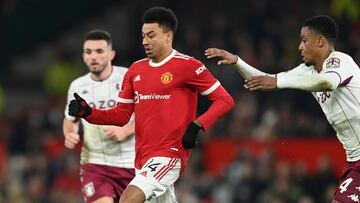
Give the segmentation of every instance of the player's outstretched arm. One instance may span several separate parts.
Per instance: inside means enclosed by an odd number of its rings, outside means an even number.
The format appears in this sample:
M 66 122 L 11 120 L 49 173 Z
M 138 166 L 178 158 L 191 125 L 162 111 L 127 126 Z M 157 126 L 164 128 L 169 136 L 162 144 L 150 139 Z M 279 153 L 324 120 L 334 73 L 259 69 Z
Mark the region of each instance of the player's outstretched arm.
M 249 79 L 250 77 L 266 75 L 270 75 L 268 74 L 263 72 L 251 66 L 244 61 L 239 57 L 225 50 L 216 48 L 209 48 L 205 50 L 205 56 L 207 56 L 207 58 L 218 58 L 220 59 L 217 64 L 222 65 L 233 64 L 236 69 L 244 79 Z
M 272 76 L 264 75 L 266 76 L 255 76 L 245 80 L 245 82 L 244 87 L 249 90 L 252 91 L 269 91 L 276 90 L 277 88 L 277 78 Z
M 76 93 L 74 93 L 75 100 L 71 100 L 68 107 L 69 107 L 68 110 L 69 115 L 77 117 L 85 118 L 91 114 L 92 112 L 92 110 L 85 100 L 82 98 Z
M 237 56 L 225 50 L 216 48 L 209 48 L 205 50 L 205 55 L 208 59 L 213 58 L 217 58 L 221 59 L 216 63 L 219 65 L 223 65 L 236 64 L 237 60 L 238 60 Z
M 107 110 L 100 110 L 95 108 L 91 108 L 84 99 L 80 97 L 76 92 L 74 94 L 75 99 L 70 101 L 68 111 L 69 115 L 83 118 L 87 121 L 93 124 L 110 125 L 124 126 L 128 123 L 131 116 L 133 112 L 133 104 L 123 104 L 121 103 L 114 108 Z
M 294 89 L 314 92 L 333 91 L 338 86 L 341 81 L 338 75 L 332 72 L 328 73 L 316 74 L 311 74 L 304 72 L 299 72 L 299 68 L 277 74 L 277 77 L 267 76 L 260 76 L 252 77 L 246 80 L 244 87 L 252 91 L 269 91 L 277 89 Z

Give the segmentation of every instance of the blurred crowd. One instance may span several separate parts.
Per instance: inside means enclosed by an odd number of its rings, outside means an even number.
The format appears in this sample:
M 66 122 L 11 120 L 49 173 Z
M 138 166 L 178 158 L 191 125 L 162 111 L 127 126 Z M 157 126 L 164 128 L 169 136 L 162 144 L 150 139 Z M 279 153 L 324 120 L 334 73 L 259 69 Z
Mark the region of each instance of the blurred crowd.
M 194 0 L 187 3 L 180 1 L 131 1 L 121 4 L 119 13 L 129 14 L 123 21 L 132 21 L 125 26 L 120 26 L 115 22 L 107 22 L 114 29 L 126 29 L 128 33 L 124 43 L 115 43 L 118 56 L 114 64 L 127 65 L 136 60 L 144 57 L 141 41 L 140 29 L 142 11 L 153 5 L 162 5 L 172 8 L 179 18 L 179 29 L 176 35 L 174 47 L 179 51 L 198 58 L 205 64 L 231 94 L 236 102 L 236 108 L 205 134 L 207 139 L 217 138 L 252 139 L 269 140 L 296 137 L 336 137 L 334 133 L 314 99 L 309 93 L 284 90 L 271 93 L 253 93 L 243 89 L 243 80 L 231 66 L 218 67 L 215 60 L 207 60 L 202 53 L 208 47 L 224 48 L 237 54 L 252 65 L 270 73 L 288 70 L 298 65 L 301 61 L 298 50 L 300 28 L 304 19 L 317 14 L 327 14 L 333 16 L 339 24 L 340 35 L 335 48 L 352 56 L 356 62 L 360 65 L 360 9 L 353 11 L 358 2 L 349 0 L 355 4 L 346 7 L 335 0 L 306 1 L 292 0 L 219 1 L 203 0 Z M 0 114 L 0 202 L 27 203 L 78 203 L 83 202 L 79 179 L 79 150 L 66 150 L 63 146 L 62 123 L 66 89 L 72 79 L 87 71 L 81 60 L 81 47 L 72 45 L 66 38 L 72 30 L 59 32 L 55 40 L 43 42 L 45 49 L 43 56 L 52 56 L 43 59 L 47 65 L 46 74 L 26 75 L 36 79 L 27 84 L 25 78 L 23 86 L 18 81 L 15 89 L 12 85 L 17 81 L 14 72 L 2 81 L 4 93 L 4 104 Z M 188 169 L 176 186 L 179 203 L 321 203 L 329 202 L 336 186 L 338 177 L 331 171 L 330 160 L 326 158 L 319 160 L 319 169 L 314 175 L 307 172 L 306 165 L 275 162 L 271 151 L 255 156 L 249 152 L 240 150 L 236 160 L 216 177 L 208 172 L 203 163 L 205 159 L 201 146 L 192 153 Z M 16 10 L 16 0 L 8 0 L 1 8 L 5 11 L 4 15 Z M 31 59 L 31 53 L 24 53 L 13 58 L 9 68 L 22 66 L 17 59 L 26 56 Z M 27 99 L 18 95 L 17 100 L 10 96 L 23 88 L 26 89 Z M 199 112 L 204 111 L 208 105 L 208 101 L 200 99 Z M 85 32 L 77 30 L 76 36 L 82 36 Z M 39 65 L 26 63 L 27 67 Z M 36 90 L 28 89 L 32 84 Z M 76 44 L 81 44 L 81 37 Z M 92 28 L 97 21 L 93 21 Z M 127 11 L 122 11 L 125 6 Z M 113 7 L 111 12 L 116 12 Z

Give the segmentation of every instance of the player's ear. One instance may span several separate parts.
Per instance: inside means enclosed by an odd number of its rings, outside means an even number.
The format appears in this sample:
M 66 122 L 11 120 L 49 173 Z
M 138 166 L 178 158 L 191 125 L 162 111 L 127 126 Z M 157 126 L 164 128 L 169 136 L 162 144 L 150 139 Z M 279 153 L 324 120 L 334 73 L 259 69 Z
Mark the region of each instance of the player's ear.
M 115 58 L 116 54 L 117 53 L 113 50 L 111 50 L 110 55 L 110 59 L 113 60 Z
M 169 30 L 166 34 L 166 39 L 167 43 L 171 43 L 173 39 L 173 33 L 170 31 Z
M 317 43 L 319 47 L 323 47 L 327 41 L 327 39 L 322 35 L 318 35 L 317 42 Z
M 84 49 L 82 52 L 82 57 L 84 62 L 85 60 L 85 56 L 86 54 Z

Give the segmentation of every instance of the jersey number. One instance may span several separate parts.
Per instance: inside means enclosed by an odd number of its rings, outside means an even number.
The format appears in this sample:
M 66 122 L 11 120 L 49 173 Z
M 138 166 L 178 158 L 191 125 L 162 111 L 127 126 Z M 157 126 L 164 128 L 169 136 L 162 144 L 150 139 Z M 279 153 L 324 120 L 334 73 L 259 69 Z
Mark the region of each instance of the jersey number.
M 347 188 L 353 180 L 352 178 L 349 178 L 347 179 L 341 183 L 340 187 L 339 185 L 340 191 L 340 193 L 342 193 L 348 190 L 347 189 Z
M 153 163 L 155 164 L 151 164 L 147 166 L 147 167 L 151 169 L 151 173 L 152 172 L 156 171 L 157 167 L 161 164 L 159 163 Z

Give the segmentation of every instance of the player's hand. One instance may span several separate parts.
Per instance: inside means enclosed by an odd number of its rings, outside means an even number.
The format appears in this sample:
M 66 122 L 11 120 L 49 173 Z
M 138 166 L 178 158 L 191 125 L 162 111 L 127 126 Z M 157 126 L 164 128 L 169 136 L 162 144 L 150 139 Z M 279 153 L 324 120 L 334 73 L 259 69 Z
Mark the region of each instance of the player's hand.
M 69 133 L 64 134 L 65 139 L 64 143 L 65 147 L 69 148 L 70 149 L 74 149 L 75 145 L 79 143 L 80 139 L 80 137 L 78 133 L 69 132 Z
M 71 100 L 69 106 L 68 111 L 69 115 L 77 117 L 80 117 L 85 118 L 90 115 L 92 111 L 90 107 L 84 99 L 80 97 L 77 93 L 74 93 L 75 100 Z
M 209 48 L 205 50 L 205 57 L 206 55 L 208 59 L 211 58 L 217 57 L 221 59 L 217 62 L 218 65 L 233 64 L 237 63 L 238 57 L 235 55 L 225 50 L 216 48 Z
M 275 77 L 271 76 L 254 76 L 256 77 L 252 77 L 246 80 L 245 79 L 245 84 L 244 86 L 245 88 L 250 90 L 251 91 L 269 91 L 277 89 L 277 80 Z
M 120 142 L 125 140 L 126 139 L 130 136 L 129 132 L 124 128 L 126 127 L 117 127 L 113 126 L 115 127 L 108 127 L 104 129 L 104 133 L 111 139 L 117 142 Z
M 191 122 L 187 128 L 184 135 L 182 139 L 182 144 L 185 149 L 190 149 L 196 147 L 196 146 L 198 143 L 198 135 L 201 128 L 201 127 L 193 122 Z

